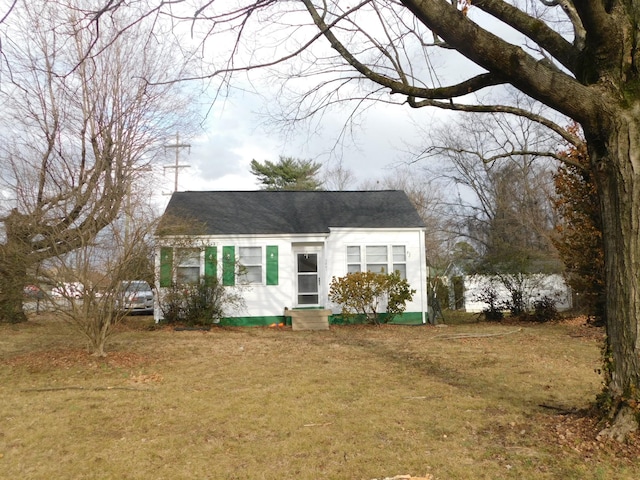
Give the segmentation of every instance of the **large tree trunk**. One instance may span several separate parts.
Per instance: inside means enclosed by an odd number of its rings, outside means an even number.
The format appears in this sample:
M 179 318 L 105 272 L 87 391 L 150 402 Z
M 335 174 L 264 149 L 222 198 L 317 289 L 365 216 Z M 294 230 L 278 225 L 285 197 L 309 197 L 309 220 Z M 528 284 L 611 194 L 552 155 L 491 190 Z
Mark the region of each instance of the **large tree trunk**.
M 618 111 L 611 131 L 607 136 L 605 145 L 595 141 L 589 142 L 591 158 L 598 183 L 603 216 L 603 231 L 607 293 L 606 303 L 607 321 L 607 342 L 604 361 L 605 385 L 603 404 L 613 421 L 611 426 L 602 433 L 621 440 L 629 433 L 638 429 L 640 397 L 640 206 L 640 118 L 631 111 Z
M 18 323 L 27 320 L 23 310 L 23 291 L 26 281 L 26 269 L 24 263 L 17 262 L 13 261 L 14 257 L 10 252 L 7 256 L 4 247 L 2 253 L 4 257 L 8 256 L 10 258 L 3 258 L 0 262 L 0 303 L 0 322 Z
M 4 244 L 0 246 L 0 322 L 9 322 L 16 323 L 27 320 L 23 310 L 23 291 L 27 282 L 28 260 L 30 251 L 27 232 L 29 223 L 25 215 L 20 214 L 17 210 L 13 210 L 5 220 L 5 228 L 6 240 Z

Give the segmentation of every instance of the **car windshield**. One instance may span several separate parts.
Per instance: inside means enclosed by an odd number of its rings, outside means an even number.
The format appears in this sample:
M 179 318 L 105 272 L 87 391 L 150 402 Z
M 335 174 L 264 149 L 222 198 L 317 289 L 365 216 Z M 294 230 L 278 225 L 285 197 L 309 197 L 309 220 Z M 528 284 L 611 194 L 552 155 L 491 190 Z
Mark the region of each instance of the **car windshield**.
M 124 290 L 127 292 L 132 292 L 151 291 L 151 287 L 149 285 L 146 281 L 132 281 L 130 282 L 124 282 Z

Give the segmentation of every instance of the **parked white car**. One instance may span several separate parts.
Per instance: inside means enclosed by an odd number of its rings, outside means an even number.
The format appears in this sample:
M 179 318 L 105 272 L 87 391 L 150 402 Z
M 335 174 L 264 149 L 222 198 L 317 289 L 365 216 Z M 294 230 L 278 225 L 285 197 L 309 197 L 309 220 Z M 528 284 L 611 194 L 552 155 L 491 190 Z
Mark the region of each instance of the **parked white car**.
M 121 288 L 122 300 L 118 302 L 122 309 L 130 313 L 153 314 L 154 304 L 154 298 L 152 289 L 148 282 L 140 280 L 122 281 Z
M 59 284 L 51 290 L 51 296 L 55 297 L 74 298 L 81 298 L 84 292 L 84 285 L 79 282 L 66 282 Z

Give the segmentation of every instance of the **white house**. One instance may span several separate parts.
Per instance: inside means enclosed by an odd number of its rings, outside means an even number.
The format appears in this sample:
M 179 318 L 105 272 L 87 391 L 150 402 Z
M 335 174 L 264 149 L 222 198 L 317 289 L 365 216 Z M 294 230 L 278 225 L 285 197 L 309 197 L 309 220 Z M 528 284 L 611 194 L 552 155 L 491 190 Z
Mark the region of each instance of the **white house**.
M 215 276 L 228 286 L 241 284 L 246 307 L 225 320 L 224 324 L 254 326 L 284 322 L 284 309 L 330 309 L 333 315 L 330 320 L 337 321 L 340 307 L 329 303 L 328 297 L 330 280 L 350 272 L 369 270 L 389 272 L 398 270 L 416 292 L 405 313 L 393 321 L 405 323 L 425 323 L 427 319 L 426 269 L 424 236 L 426 226 L 403 191 L 193 191 L 174 193 L 164 213 L 156 237 L 156 285 L 159 302 L 167 288 L 173 284 L 194 283 L 207 276 Z M 157 300 L 154 314 L 157 322 L 162 319 L 163 314 Z M 172 230 L 171 225 L 183 225 Z

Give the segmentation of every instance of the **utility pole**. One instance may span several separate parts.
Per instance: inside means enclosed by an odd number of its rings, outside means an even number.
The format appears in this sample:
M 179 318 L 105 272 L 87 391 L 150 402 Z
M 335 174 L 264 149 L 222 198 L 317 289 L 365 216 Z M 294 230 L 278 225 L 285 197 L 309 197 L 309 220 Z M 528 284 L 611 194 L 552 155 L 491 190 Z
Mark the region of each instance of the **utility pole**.
M 176 140 L 174 144 L 165 145 L 165 149 L 170 148 L 175 148 L 175 165 L 170 165 L 164 166 L 164 170 L 169 169 L 174 169 L 174 192 L 178 191 L 178 173 L 180 168 L 187 168 L 191 165 L 179 165 L 179 153 L 181 148 L 188 148 L 190 154 L 190 149 L 191 145 L 186 143 L 180 143 L 179 134 L 180 133 L 176 133 Z

